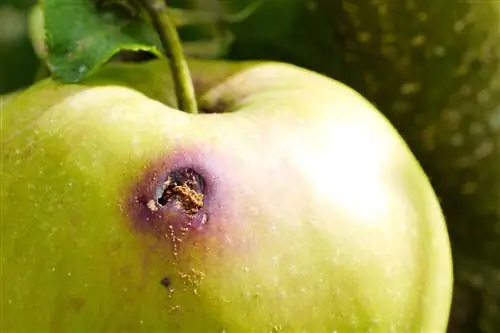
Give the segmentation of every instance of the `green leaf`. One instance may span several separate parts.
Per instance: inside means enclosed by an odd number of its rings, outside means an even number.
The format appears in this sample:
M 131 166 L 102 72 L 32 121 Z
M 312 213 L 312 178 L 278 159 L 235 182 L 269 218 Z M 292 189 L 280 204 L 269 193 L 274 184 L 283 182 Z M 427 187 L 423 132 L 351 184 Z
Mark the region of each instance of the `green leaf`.
M 44 13 L 46 39 L 48 54 L 47 63 L 54 77 L 66 83 L 74 83 L 80 81 L 94 72 L 114 55 L 122 50 L 135 51 L 146 51 L 162 57 L 161 44 L 157 35 L 152 26 L 135 14 L 126 10 L 115 2 L 112 7 L 101 5 L 106 1 L 84 0 L 44 0 L 42 4 Z

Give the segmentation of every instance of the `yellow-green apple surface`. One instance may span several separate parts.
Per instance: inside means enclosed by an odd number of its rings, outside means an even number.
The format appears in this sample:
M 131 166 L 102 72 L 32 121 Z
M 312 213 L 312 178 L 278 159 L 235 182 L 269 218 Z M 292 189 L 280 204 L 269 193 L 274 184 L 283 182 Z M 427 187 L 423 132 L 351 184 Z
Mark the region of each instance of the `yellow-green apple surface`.
M 1 111 L 1 263 L 1 327 L 3 332 L 387 332 L 444 332 L 447 326 L 452 286 L 452 264 L 447 231 L 439 203 L 424 172 L 396 131 L 365 99 L 343 84 L 315 73 L 286 64 L 260 63 L 189 62 L 202 114 L 189 114 L 177 110 L 167 62 L 161 60 L 140 64 L 110 64 L 86 82 L 66 86 L 47 78 L 15 97 Z

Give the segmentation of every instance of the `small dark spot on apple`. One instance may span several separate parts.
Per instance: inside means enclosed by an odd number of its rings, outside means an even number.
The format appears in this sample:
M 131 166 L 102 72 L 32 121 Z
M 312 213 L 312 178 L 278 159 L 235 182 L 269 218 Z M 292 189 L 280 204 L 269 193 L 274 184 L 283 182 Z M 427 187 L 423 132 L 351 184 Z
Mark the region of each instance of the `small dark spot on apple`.
M 167 277 L 163 278 L 160 282 L 162 286 L 163 284 L 163 286 L 168 288 L 171 284 L 171 281 L 169 277 Z
M 74 297 L 70 298 L 70 305 L 72 309 L 76 312 L 79 312 L 85 303 L 85 299 L 84 299 L 80 297 Z

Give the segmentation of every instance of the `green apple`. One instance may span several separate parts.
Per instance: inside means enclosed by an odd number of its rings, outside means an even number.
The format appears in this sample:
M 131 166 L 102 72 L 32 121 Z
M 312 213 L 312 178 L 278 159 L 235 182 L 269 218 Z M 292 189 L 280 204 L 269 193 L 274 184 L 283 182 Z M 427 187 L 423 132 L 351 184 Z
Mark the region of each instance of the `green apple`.
M 9 332 L 445 332 L 452 293 L 452 265 L 447 229 L 436 195 L 421 167 L 397 132 L 370 103 L 350 88 L 327 77 L 291 65 L 271 62 L 257 63 L 189 62 L 202 114 L 188 114 L 177 110 L 167 62 L 155 61 L 142 64 L 111 64 L 82 84 L 66 85 L 46 79 L 16 97 L 1 110 L 1 139 L 2 331 Z
M 0 95 L 0 110 L 2 110 L 5 105 L 17 95 L 19 94 L 21 90 L 18 91 L 10 92 L 6 94 L 2 95 Z

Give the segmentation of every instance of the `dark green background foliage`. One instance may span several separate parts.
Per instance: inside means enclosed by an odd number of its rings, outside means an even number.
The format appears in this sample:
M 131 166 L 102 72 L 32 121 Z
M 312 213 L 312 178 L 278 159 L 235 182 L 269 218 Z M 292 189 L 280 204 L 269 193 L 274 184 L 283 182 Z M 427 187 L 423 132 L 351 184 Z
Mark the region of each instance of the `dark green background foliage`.
M 403 135 L 428 174 L 440 198 L 446 215 L 453 248 L 455 275 L 454 299 L 449 332 L 474 332 L 489 333 L 500 332 L 500 5 L 499 1 L 415 0 L 386 1 L 324 0 L 175 0 L 172 6 L 201 9 L 213 19 L 196 26 L 183 27 L 180 31 L 189 55 L 235 59 L 270 59 L 290 62 L 324 73 L 353 87 L 378 106 Z M 14 36 L 0 38 L 0 94 L 30 85 L 39 67 L 27 35 L 12 28 Z M 0 0 L 0 16 L 9 5 L 10 19 L 25 23 L 23 15 L 33 1 L 23 0 Z M 6 19 L 0 19 L 0 31 L 5 30 Z M 21 10 L 12 15 L 13 8 Z
M 38 65 L 36 57 L 32 50 L 31 44 L 26 32 L 27 9 L 36 1 L 30 0 L 0 0 L 0 94 L 23 87 L 31 83 Z

